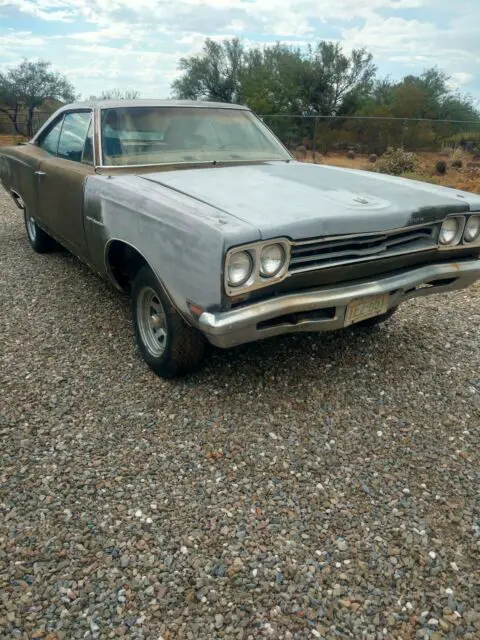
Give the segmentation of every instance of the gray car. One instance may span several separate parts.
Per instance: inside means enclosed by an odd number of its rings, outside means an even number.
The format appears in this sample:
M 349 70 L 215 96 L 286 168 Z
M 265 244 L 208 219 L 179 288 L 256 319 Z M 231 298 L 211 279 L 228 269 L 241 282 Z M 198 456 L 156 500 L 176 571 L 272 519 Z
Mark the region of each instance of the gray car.
M 480 277 L 480 197 L 473 194 L 379 174 L 297 162 L 266 126 L 244 106 L 199 102 L 152 101 L 75 103 L 59 109 L 28 144 L 1 149 L 0 174 L 2 183 L 24 214 L 28 242 L 40 254 L 63 245 L 120 290 L 131 292 L 133 325 L 138 346 L 146 362 L 158 375 L 169 377 L 190 372 L 201 363 L 206 342 L 224 348 L 291 332 L 337 330 L 349 325 L 372 326 L 390 317 L 401 303 L 415 297 L 465 288 Z

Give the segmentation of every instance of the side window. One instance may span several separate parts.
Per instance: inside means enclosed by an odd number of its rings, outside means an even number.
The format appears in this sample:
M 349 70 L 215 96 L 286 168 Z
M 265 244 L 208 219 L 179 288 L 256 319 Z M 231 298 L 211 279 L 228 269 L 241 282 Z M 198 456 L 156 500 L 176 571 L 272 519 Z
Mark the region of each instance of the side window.
M 57 152 L 58 157 L 64 158 L 74 161 L 81 162 L 91 117 L 91 112 L 72 112 L 65 115 Z
M 38 146 L 47 152 L 53 155 L 57 155 L 57 150 L 60 134 L 62 127 L 63 119 L 63 115 L 58 122 L 52 126 L 46 134 L 41 137 L 39 141 Z

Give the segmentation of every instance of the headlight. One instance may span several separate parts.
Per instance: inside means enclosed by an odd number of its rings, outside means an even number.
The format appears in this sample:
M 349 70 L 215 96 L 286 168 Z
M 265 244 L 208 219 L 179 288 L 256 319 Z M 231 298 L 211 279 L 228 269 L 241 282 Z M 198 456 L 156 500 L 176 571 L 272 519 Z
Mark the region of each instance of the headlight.
M 254 264 L 251 254 L 246 251 L 240 251 L 231 255 L 227 268 L 227 280 L 229 285 L 233 287 L 239 287 L 246 283 L 252 274 Z
M 466 224 L 463 239 L 465 243 L 470 243 L 474 242 L 480 238 L 480 215 L 475 215 L 470 217 Z
M 441 245 L 449 245 L 453 243 L 456 239 L 460 228 L 460 223 L 458 218 L 453 217 L 451 218 L 447 218 L 443 223 L 441 228 L 439 237 L 439 241 Z
M 284 266 L 286 257 L 284 248 L 279 244 L 272 244 L 264 247 L 261 252 L 260 257 L 260 272 L 263 277 L 274 277 Z

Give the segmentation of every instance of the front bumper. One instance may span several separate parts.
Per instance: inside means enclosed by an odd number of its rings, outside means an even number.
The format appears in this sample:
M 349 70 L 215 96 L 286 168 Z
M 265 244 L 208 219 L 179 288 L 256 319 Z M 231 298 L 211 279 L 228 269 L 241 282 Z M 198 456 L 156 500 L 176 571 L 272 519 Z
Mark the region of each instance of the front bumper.
M 388 308 L 392 308 L 409 299 L 436 293 L 443 293 L 465 288 L 480 278 L 480 259 L 473 260 L 434 264 L 412 269 L 393 275 L 360 281 L 342 285 L 329 286 L 271 298 L 229 311 L 216 313 L 203 312 L 199 319 L 199 328 L 211 343 L 222 348 L 226 348 L 282 334 L 300 332 L 319 332 L 343 328 L 347 306 L 352 300 L 382 294 L 389 294 Z

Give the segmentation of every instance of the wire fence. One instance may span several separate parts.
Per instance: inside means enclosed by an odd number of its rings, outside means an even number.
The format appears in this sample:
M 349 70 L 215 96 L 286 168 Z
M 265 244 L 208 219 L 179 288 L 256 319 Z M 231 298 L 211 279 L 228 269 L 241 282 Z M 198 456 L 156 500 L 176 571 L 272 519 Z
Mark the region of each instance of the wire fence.
M 28 138 L 34 135 L 52 114 L 54 112 L 46 111 L 35 111 L 30 124 L 25 114 L 22 111 L 17 118 L 15 124 L 12 120 L 6 113 L 0 111 L 0 135 L 19 137 L 26 137 Z
M 352 151 L 358 154 L 375 154 L 380 155 L 389 147 L 401 147 L 409 151 L 436 151 L 460 147 L 467 152 L 480 153 L 480 121 L 438 120 L 415 118 L 405 118 L 357 116 L 302 116 L 278 114 L 259 116 L 289 149 L 297 154 L 308 153 L 312 155 Z M 34 134 L 51 115 L 51 111 L 35 111 L 30 125 L 21 113 L 15 126 L 5 113 L 0 112 L 0 135 L 27 137 Z
M 415 118 L 369 117 L 339 117 L 276 115 L 266 115 L 261 118 L 291 151 L 308 151 L 323 154 L 351 150 L 360 154 L 375 154 L 380 155 L 389 147 L 401 147 L 409 151 L 437 151 L 447 147 L 454 148 L 461 146 L 464 150 L 476 152 L 480 149 L 480 121 L 438 120 Z

